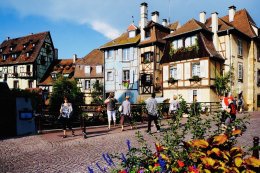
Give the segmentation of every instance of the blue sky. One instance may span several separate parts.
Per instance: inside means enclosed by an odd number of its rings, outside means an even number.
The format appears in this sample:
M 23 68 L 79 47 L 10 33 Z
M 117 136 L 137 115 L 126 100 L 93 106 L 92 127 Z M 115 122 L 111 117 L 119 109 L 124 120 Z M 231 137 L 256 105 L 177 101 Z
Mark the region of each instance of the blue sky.
M 148 3 L 148 18 L 151 19 L 151 12 L 155 11 L 159 11 L 160 15 L 160 21 L 165 18 L 170 18 L 171 22 L 178 20 L 182 24 L 193 18 L 198 20 L 199 13 L 205 10 L 208 18 L 212 12 L 218 12 L 220 17 L 228 14 L 228 7 L 232 5 L 236 6 L 238 10 L 243 8 L 247 9 L 259 28 L 260 24 L 260 10 L 256 8 L 260 7 L 260 0 L 4 0 L 0 4 L 0 42 L 4 41 L 8 36 L 12 38 L 45 31 L 50 31 L 54 45 L 59 51 L 59 58 L 71 58 L 73 54 L 77 54 L 80 58 L 89 53 L 93 49 L 97 48 L 126 31 L 126 28 L 131 24 L 133 15 L 135 24 L 137 26 L 140 19 L 140 5 L 143 1 Z

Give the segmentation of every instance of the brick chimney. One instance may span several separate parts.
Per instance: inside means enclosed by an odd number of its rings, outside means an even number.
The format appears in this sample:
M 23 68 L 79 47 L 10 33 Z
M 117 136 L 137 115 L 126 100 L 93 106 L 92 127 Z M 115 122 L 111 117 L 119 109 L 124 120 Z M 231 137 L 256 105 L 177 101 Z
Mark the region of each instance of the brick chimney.
M 141 2 L 140 11 L 140 16 L 141 14 L 140 18 L 141 16 L 140 23 L 140 28 L 141 36 L 141 40 L 142 42 L 145 38 L 145 33 L 144 29 L 147 24 L 148 19 L 147 16 L 147 10 L 148 4 L 144 2 L 142 4 Z
M 200 11 L 199 18 L 200 22 L 204 24 L 205 24 L 206 20 L 206 13 L 207 12 L 203 11 L 201 13 Z
M 211 14 L 212 16 L 212 22 L 211 27 L 212 25 L 213 39 L 213 43 L 215 47 L 215 48 L 218 52 L 219 48 L 218 39 L 217 31 L 218 33 L 218 14 L 219 13 L 215 12 Z
M 159 23 L 159 12 L 157 11 L 155 11 L 151 13 L 151 17 L 153 22 L 158 23 Z
M 233 4 L 233 6 L 230 6 L 229 9 L 229 22 L 230 22 L 234 21 L 235 11 L 236 13 L 236 8 Z

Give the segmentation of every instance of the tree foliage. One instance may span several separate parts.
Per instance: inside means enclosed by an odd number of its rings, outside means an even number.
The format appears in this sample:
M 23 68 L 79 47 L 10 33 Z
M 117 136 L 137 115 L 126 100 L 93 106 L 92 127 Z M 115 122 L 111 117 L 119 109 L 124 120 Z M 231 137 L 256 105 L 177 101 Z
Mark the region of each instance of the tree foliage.
M 68 98 L 69 102 L 72 103 L 73 109 L 73 115 L 76 116 L 80 115 L 81 112 L 80 107 L 80 106 L 84 104 L 84 96 L 83 94 L 77 86 L 77 82 L 75 81 L 76 80 L 72 81 L 67 78 L 61 77 L 56 80 L 56 81 L 53 85 L 53 91 L 50 98 L 50 113 L 53 115 L 58 115 L 61 104 L 63 103 L 64 97 Z
M 93 84 L 93 89 L 91 93 L 91 97 L 93 98 L 92 103 L 99 104 L 103 104 L 103 85 L 97 81 Z

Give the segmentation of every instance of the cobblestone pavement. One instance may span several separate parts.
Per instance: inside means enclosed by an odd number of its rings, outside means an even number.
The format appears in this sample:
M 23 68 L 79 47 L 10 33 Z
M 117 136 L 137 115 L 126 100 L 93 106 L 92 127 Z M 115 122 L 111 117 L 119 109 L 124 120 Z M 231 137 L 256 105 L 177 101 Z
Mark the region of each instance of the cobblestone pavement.
M 119 126 L 115 127 L 109 131 L 105 127 L 89 128 L 87 130 L 88 134 L 88 138 L 84 139 L 82 133 L 81 135 L 80 130 L 76 131 L 77 136 L 73 137 L 70 135 L 64 139 L 62 137 L 62 132 L 46 133 L 46 134 L 0 140 L 0 172 L 17 173 L 42 173 L 65 172 L 79 173 L 84 172 L 88 172 L 87 167 L 89 166 L 94 169 L 94 172 L 98 172 L 96 165 L 97 161 L 102 166 L 107 165 L 102 157 L 103 153 L 127 152 L 126 140 L 128 139 L 131 141 L 131 145 L 137 146 L 138 144 L 136 140 L 135 133 L 139 129 L 147 141 L 152 144 L 155 140 L 155 138 L 145 133 L 147 124 L 139 124 L 135 130 L 131 130 L 128 126 L 122 133 Z M 259 136 L 260 128 L 260 112 L 253 112 L 251 118 L 249 127 L 243 136 L 238 139 L 238 144 L 242 146 L 249 147 L 253 145 L 253 136 Z M 161 133 L 154 133 L 158 137 Z M 155 127 L 153 127 L 152 131 L 156 131 Z

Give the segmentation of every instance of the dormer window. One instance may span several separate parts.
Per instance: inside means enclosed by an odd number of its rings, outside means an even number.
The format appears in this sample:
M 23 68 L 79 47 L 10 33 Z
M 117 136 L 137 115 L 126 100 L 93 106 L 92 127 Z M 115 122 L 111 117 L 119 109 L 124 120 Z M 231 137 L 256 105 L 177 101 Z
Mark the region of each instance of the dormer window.
M 17 58 L 17 54 L 12 54 L 12 57 L 13 59 Z
M 149 29 L 145 31 L 145 38 L 147 39 L 151 37 L 151 33 Z
M 2 55 L 3 60 L 6 60 L 7 56 L 8 55 Z
M 28 51 L 26 54 L 27 59 L 28 58 L 30 57 L 30 53 Z
M 57 78 L 57 73 L 56 72 L 52 72 L 51 75 L 52 79 L 56 80 Z
M 13 47 L 10 47 L 10 51 L 13 51 Z
M 174 49 L 178 49 L 183 47 L 183 40 L 181 39 L 177 39 L 179 40 L 174 40 L 173 43 L 173 47 Z
M 129 38 L 132 38 L 136 36 L 136 31 L 135 30 L 133 31 L 129 31 L 129 32 L 128 35 L 129 33 Z
M 195 36 L 191 36 L 193 37 L 187 37 L 185 40 L 185 47 L 188 47 L 196 45 L 196 41 L 197 37 Z

